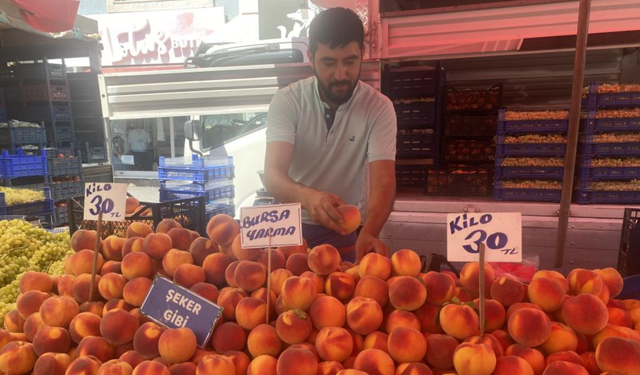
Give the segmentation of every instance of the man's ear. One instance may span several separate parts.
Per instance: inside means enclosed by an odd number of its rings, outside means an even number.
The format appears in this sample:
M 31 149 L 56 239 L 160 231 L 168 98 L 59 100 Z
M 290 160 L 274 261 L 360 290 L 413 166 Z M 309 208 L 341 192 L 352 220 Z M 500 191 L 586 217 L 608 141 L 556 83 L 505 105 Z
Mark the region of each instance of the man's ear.
M 313 67 L 315 68 L 314 62 L 313 55 L 310 49 L 307 50 L 307 55 L 308 59 L 310 62 L 312 66 Z

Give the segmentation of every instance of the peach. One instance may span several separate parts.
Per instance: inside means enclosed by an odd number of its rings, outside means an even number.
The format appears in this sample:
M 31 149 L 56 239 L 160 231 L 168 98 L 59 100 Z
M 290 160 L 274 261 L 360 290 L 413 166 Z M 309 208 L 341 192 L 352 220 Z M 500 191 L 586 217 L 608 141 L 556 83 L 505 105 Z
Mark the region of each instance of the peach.
M 531 348 L 518 344 L 514 344 L 506 349 L 505 354 L 507 356 L 517 356 L 527 361 L 533 370 L 535 375 L 542 375 L 546 366 L 545 358 L 541 352 L 535 349 Z
M 487 335 L 481 336 L 473 336 L 468 338 L 464 340 L 465 343 L 478 344 L 483 344 L 491 348 L 497 358 L 503 357 L 504 353 L 504 349 L 502 345 L 498 339 L 488 333 Z
M 170 374 L 173 375 L 196 375 L 197 367 L 197 365 L 193 363 L 189 362 L 184 362 L 186 363 L 175 364 L 169 367 Z
M 499 302 L 507 308 L 516 303 L 524 301 L 524 288 L 522 283 L 509 277 L 501 277 L 493 282 L 490 289 L 491 298 Z
M 123 361 L 128 363 L 131 367 L 135 369 L 139 364 L 145 361 L 145 358 L 141 356 L 138 352 L 134 350 L 130 350 L 121 355 L 119 359 Z
M 69 330 L 70 336 L 74 343 L 80 343 L 85 337 L 94 336 L 101 336 L 100 329 L 101 317 L 92 313 L 85 312 L 79 314 L 74 317 L 69 326 Z
M 101 278 L 98 284 L 98 290 L 100 294 L 105 300 L 118 299 L 123 298 L 123 291 L 125 286 L 127 282 L 127 278 L 122 275 L 114 273 L 110 273 L 101 277 Z
M 21 276 L 19 287 L 20 293 L 25 293 L 34 290 L 43 292 L 48 293 L 53 290 L 53 279 L 48 274 L 40 272 L 28 271 Z
M 182 228 L 182 225 L 178 222 L 172 219 L 164 219 L 157 225 L 156 229 L 156 233 L 164 233 L 166 234 L 171 230 L 175 228 Z
M 615 337 L 611 337 L 603 340 L 597 348 L 595 353 L 598 366 L 602 371 L 609 372 L 618 373 L 622 375 L 632 375 L 640 373 L 640 345 L 637 341 Z
M 17 310 L 13 310 L 5 314 L 4 319 L 4 327 L 8 332 L 15 333 L 23 333 L 24 329 L 25 319 L 21 317 Z
M 111 361 L 104 363 L 100 368 L 97 375 L 131 375 L 133 372 L 133 368 L 126 362 L 119 360 L 111 360 Z
M 601 276 L 604 283 L 608 288 L 610 293 L 611 298 L 614 298 L 620 294 L 622 290 L 623 286 L 623 280 L 621 275 L 616 269 L 612 268 L 607 268 L 600 270 L 595 270 L 596 273 Z
M 640 342 L 640 337 L 637 332 L 628 328 L 610 325 L 611 324 L 607 324 L 604 329 L 597 333 L 591 337 L 591 348 L 597 348 L 601 342 L 610 337 L 615 337 L 628 339 L 632 339 L 636 341 Z
M 150 278 L 153 272 L 154 268 L 153 260 L 145 253 L 141 252 L 133 252 L 125 255 L 121 263 L 122 275 L 129 280 L 139 277 L 143 277 Z
M 333 361 L 326 361 L 318 364 L 318 371 L 317 375 L 337 375 L 340 371 L 344 370 L 344 369 L 343 365 L 339 362 Z
M 368 373 L 366 372 L 361 371 L 353 369 L 343 369 L 336 374 L 339 375 L 368 375 Z M 354 358 L 354 362 L 355 364 L 355 360 Z
M 25 321 L 23 328 L 23 332 L 28 341 L 32 342 L 35 335 L 42 327 L 46 326 L 42 320 L 42 318 L 39 312 L 38 312 L 29 316 Z M 0 338 L 0 349 L 2 348 L 3 344 L 2 340 Z
M 546 355 L 550 355 L 554 353 L 566 351 L 576 351 L 578 344 L 578 338 L 575 332 L 569 327 L 563 324 L 555 322 L 551 322 L 551 332 L 549 338 L 541 345 L 537 348 Z
M 115 261 L 121 261 L 123 257 L 122 252 L 123 247 L 126 239 L 113 235 L 106 237 L 103 243 L 101 252 L 105 259 Z
M 229 351 L 224 353 L 225 356 L 231 360 L 234 365 L 235 375 L 242 375 L 246 374 L 250 361 L 249 357 L 244 352 L 238 351 Z
M 341 271 L 346 273 L 353 277 L 357 285 L 361 279 L 360 275 L 359 274 L 359 263 L 358 265 L 347 267 L 341 266 Z M 349 262 L 343 262 L 343 264 L 347 264 Z
M 68 355 L 64 353 L 45 353 L 36 360 L 33 370 L 33 375 L 65 375 L 65 373 L 72 361 Z
M 144 238 L 153 233 L 153 229 L 148 224 L 140 222 L 132 222 L 127 229 L 126 234 L 127 239 L 135 237 Z
M 350 357 L 354 357 L 358 354 L 363 350 L 364 340 L 364 336 L 356 333 L 351 330 L 348 328 L 346 328 L 347 332 L 351 335 L 353 342 L 353 350 Z
M 295 276 L 299 276 L 303 273 L 311 270 L 308 265 L 308 253 L 295 253 L 287 258 L 285 267 L 292 272 Z
M 492 332 L 503 327 L 506 320 L 506 313 L 505 309 L 502 304 L 497 301 L 489 299 L 485 301 L 485 332 Z M 480 304 L 479 299 L 475 299 L 474 302 L 479 308 Z
M 7 374 L 26 374 L 31 372 L 37 360 L 37 355 L 32 344 L 21 341 L 16 341 L 6 344 L 0 351 L 0 372 Z
M 191 231 L 185 228 L 174 228 L 169 230 L 166 234 L 170 237 L 172 244 L 172 248 L 188 252 L 190 248 L 193 241 Z M 161 231 L 156 233 L 162 233 Z
M 462 343 L 455 351 L 453 359 L 455 368 L 459 375 L 488 375 L 492 374 L 496 366 L 496 356 L 489 346 L 481 344 Z
M 401 310 L 395 310 L 390 313 L 384 325 L 385 327 L 385 332 L 389 334 L 395 329 L 400 327 L 411 328 L 417 330 L 421 330 L 421 324 L 418 318 L 412 313 L 407 311 Z
M 73 275 L 78 276 L 85 273 L 92 273 L 93 262 L 94 254 L 94 250 L 80 250 L 67 258 L 66 263 L 69 267 Z M 102 267 L 104 263 L 103 255 L 98 254 L 98 258 L 97 262 L 96 267 L 98 273 Z
M 275 328 L 270 325 L 265 324 L 261 324 L 250 332 L 246 341 L 249 353 L 255 358 L 259 356 L 266 355 L 277 357 L 280 353 L 282 349 L 282 342 L 279 337 Z
M 412 311 L 416 310 L 423 305 L 427 298 L 427 291 L 424 285 L 415 277 L 403 276 L 399 276 L 397 280 L 389 287 L 389 300 L 394 307 L 401 310 Z
M 423 334 L 416 330 L 409 328 L 400 327 L 395 329 L 389 334 L 388 341 L 388 345 L 389 353 L 394 360 L 399 363 L 408 363 L 420 361 L 426 355 L 427 347 L 427 342 Z
M 322 276 L 328 275 L 335 271 L 339 271 L 341 260 L 340 254 L 334 246 L 326 244 L 328 245 L 321 245 L 314 248 L 308 253 L 307 259 L 309 268 L 315 273 Z
M 349 302 L 346 309 L 346 320 L 350 329 L 361 335 L 367 335 L 378 330 L 382 323 L 383 317 L 382 309 L 378 303 L 374 300 L 369 298 L 356 297 Z
M 264 300 L 257 298 L 250 297 L 248 298 L 244 298 L 240 300 L 235 309 L 236 322 L 245 330 L 250 330 L 265 322 L 266 318 L 267 308 L 266 302 Z
M 377 277 L 368 275 L 364 277 L 357 283 L 354 296 L 358 297 L 371 298 L 375 300 L 382 308 L 387 304 L 389 296 L 388 293 L 389 288 L 385 281 Z
M 240 232 L 240 228 L 237 222 L 231 216 L 219 214 L 211 218 L 207 226 L 206 231 L 209 238 L 219 245 L 224 246 L 228 246 L 232 244 L 234 240 Z
M 240 351 L 244 349 L 247 339 L 245 331 L 240 326 L 235 323 L 229 322 L 225 322 L 215 328 L 212 338 L 212 343 L 213 347 L 217 352 L 221 353 L 232 350 Z M 275 335 L 275 328 L 274 333 Z
M 473 301 L 474 297 L 471 292 L 465 289 L 460 287 L 456 287 L 456 290 L 454 294 L 454 297 L 458 298 L 461 302 L 468 302 Z
M 565 292 L 569 291 L 569 284 L 566 278 L 560 273 L 556 271 L 548 270 L 540 270 L 535 273 L 532 278 L 532 281 L 539 278 L 544 278 L 551 279 L 559 283 L 565 291 Z
M 142 324 L 134 335 L 133 344 L 135 349 L 143 358 L 150 359 L 157 358 L 160 354 L 158 348 L 158 343 L 163 330 L 164 329 L 152 322 Z
M 40 313 L 43 322 L 47 325 L 57 327 L 68 328 L 71 321 L 75 316 L 79 314 L 79 307 L 75 300 L 69 297 L 51 297 L 42 304 L 40 309 Z
M 132 341 L 136 332 L 139 327 L 139 320 L 128 312 L 120 309 L 110 311 L 103 316 L 100 325 L 100 331 L 103 338 L 112 345 L 116 346 L 125 344 Z
M 94 356 L 102 362 L 108 361 L 114 358 L 115 352 L 115 348 L 107 342 L 104 338 L 95 336 L 90 336 L 84 338 L 79 344 L 77 348 L 77 352 L 78 358 L 89 356 Z
M 86 312 L 94 314 L 100 317 L 102 317 L 105 304 L 104 302 L 98 301 L 90 302 L 92 301 L 88 301 L 83 303 L 80 305 L 80 312 Z
M 122 254 L 123 258 L 130 253 L 135 252 L 143 252 L 143 248 L 144 238 L 140 237 L 133 237 L 125 240 L 124 245 L 123 243 Z
M 313 302 L 309 310 L 309 314 L 316 329 L 320 330 L 327 327 L 343 327 L 346 321 L 346 307 L 337 299 L 330 296 L 318 296 Z
M 399 365 L 396 370 L 396 375 L 433 375 L 433 372 L 425 364 L 417 362 L 412 363 L 404 363 Z
M 157 361 L 144 361 L 137 366 L 133 371 L 132 375 L 171 375 L 167 367 L 163 364 Z
M 153 260 L 162 260 L 164 256 L 169 250 L 173 248 L 172 239 L 168 234 L 162 233 L 151 233 L 145 237 L 143 244 L 143 252 L 150 256 Z
M 74 232 L 70 239 L 70 245 L 74 252 L 78 252 L 82 250 L 87 249 L 92 251 L 95 250 L 97 232 L 92 230 L 86 230 L 82 229 Z
M 551 313 L 561 308 L 565 300 L 565 291 L 561 285 L 553 279 L 549 278 L 537 278 L 531 282 L 528 288 L 528 296 L 530 301 L 538 305 L 546 312 Z
M 589 350 L 589 342 L 584 334 L 576 332 L 576 334 L 578 338 L 578 345 L 576 349 L 577 354 L 581 354 Z
M 218 303 L 223 309 L 223 316 L 225 320 L 231 321 L 235 321 L 235 310 L 240 300 L 247 297 L 247 293 L 243 290 L 238 288 L 223 288 L 220 292 L 218 296 Z
M 587 371 L 584 367 L 574 363 L 563 361 L 555 361 L 547 366 L 547 367 L 543 373 L 543 375 L 588 375 Z
M 490 335 L 494 336 L 501 344 L 503 348 L 507 348 L 516 343 L 511 337 L 508 332 L 507 332 L 503 330 L 496 330 L 492 332 L 491 331 Z
M 212 284 L 216 285 L 220 285 L 224 283 L 225 279 L 225 272 L 231 261 L 227 255 L 220 253 L 214 253 L 207 256 L 204 261 L 202 265 L 202 269 L 204 273 L 206 281 Z
M 285 306 L 291 309 L 295 309 L 308 310 L 315 299 L 317 295 L 317 290 L 314 284 L 310 279 L 298 277 L 291 277 L 284 282 L 281 292 L 282 299 Z M 327 279 L 327 283 L 329 283 L 329 279 Z
M 174 281 L 180 285 L 184 287 L 189 289 L 198 283 L 205 282 L 206 278 L 206 274 L 204 269 L 198 266 L 192 264 L 183 264 L 177 267 L 174 274 Z
M 349 300 L 355 291 L 356 285 L 355 281 L 352 276 L 346 273 L 342 272 L 334 272 L 327 276 L 325 283 L 325 292 L 329 295 L 334 297 L 341 301 L 345 302 Z
M 90 300 L 91 282 L 91 274 L 85 274 L 80 275 L 73 281 L 72 290 L 74 298 L 80 303 L 86 302 Z M 94 298 L 99 295 L 98 285 L 101 278 L 99 275 L 96 275 L 93 287 Z
M 595 352 L 586 352 L 580 355 L 580 356 L 584 362 L 584 366 L 587 370 L 589 373 L 589 375 L 600 375 L 601 371 L 597 363 Z
M 535 309 L 541 311 L 543 311 L 541 307 L 535 304 L 527 302 L 523 302 L 521 303 L 516 303 L 511 306 L 507 309 L 506 315 L 506 319 L 507 323 L 508 321 L 513 314 L 514 313 L 519 310 L 525 308 L 530 308 Z
M 195 284 L 191 287 L 191 291 L 207 299 L 212 302 L 216 303 L 218 298 L 219 292 L 217 287 L 211 284 L 206 283 L 203 282 Z
M 314 353 L 308 350 L 300 348 L 288 348 L 279 356 L 277 364 L 277 375 L 316 375 L 317 373 L 318 361 Z
M 425 274 L 421 274 L 420 277 L 423 281 L 428 292 L 426 301 L 435 305 L 442 305 L 452 299 L 454 295 L 456 286 L 453 278 L 447 274 L 430 271 Z
M 608 312 L 605 304 L 593 294 L 581 294 L 574 297 L 569 298 L 565 303 L 562 309 L 562 314 L 567 325 L 576 331 L 588 335 L 593 335 L 600 331 L 607 325 L 608 317 Z
M 438 334 L 431 334 L 426 337 L 427 344 L 426 359 L 429 364 L 435 368 L 442 369 L 449 369 L 453 367 L 453 357 L 455 350 L 459 345 L 457 340 L 451 336 Z
M 597 296 L 598 298 L 602 300 L 605 304 L 605 305 L 608 304 L 608 303 L 610 299 L 610 292 L 607 286 L 605 285 L 604 284 L 601 291 Z
M 286 265 L 286 259 L 284 255 L 281 250 L 275 249 L 271 249 L 271 270 L 283 269 Z M 268 269 L 268 264 L 269 250 L 262 250 L 256 261 L 262 265 L 266 269 Z
M 78 374 L 87 375 L 97 375 L 100 367 L 102 366 L 102 361 L 94 356 L 86 356 L 79 358 L 73 359 L 72 356 L 72 361 L 69 365 L 66 371 L 65 375 L 74 375 Z
M 278 247 L 278 250 L 282 251 L 282 252 L 285 256 L 286 260 L 287 259 L 293 254 L 297 253 L 301 253 L 306 254 L 308 251 L 308 246 L 307 242 L 304 238 L 303 240 L 303 244 L 302 245 L 290 246 L 286 246 Z
M 140 203 L 138 199 L 132 196 L 127 196 L 125 210 L 126 214 L 131 214 L 135 213 L 138 208 L 139 206 L 140 208 Z
M 479 291 L 479 262 L 471 262 L 465 264 L 462 269 L 460 273 L 460 281 L 461 285 L 473 295 L 478 297 Z M 485 263 L 485 291 L 489 292 L 495 276 L 494 270 L 490 264 Z
M 244 260 L 241 260 L 237 266 L 234 275 L 234 279 L 237 286 L 249 292 L 251 292 L 262 287 L 265 283 L 266 279 L 266 270 L 262 265 L 256 262 Z
M 412 250 L 407 249 L 403 249 L 396 252 L 392 254 L 391 259 L 392 271 L 393 275 L 402 276 L 406 276 L 417 277 L 421 270 L 422 266 L 420 258 L 417 253 Z
M 242 247 L 241 235 L 239 233 L 234 239 L 231 245 L 231 250 L 233 254 L 238 260 L 255 261 L 260 255 L 263 249 L 259 248 L 246 248 Z
M 493 375 L 534 375 L 534 372 L 528 362 L 521 358 L 516 356 L 502 356 L 504 357 L 497 358 L 496 365 Z
M 558 361 L 563 361 L 577 364 L 584 367 L 585 364 L 583 359 L 576 353 L 572 351 L 564 351 L 562 352 L 557 352 L 552 354 L 548 356 L 546 360 L 547 366 L 552 363 Z
M 302 310 L 294 309 L 296 310 L 290 310 L 281 314 L 277 319 L 275 327 L 279 338 L 284 342 L 291 345 L 304 342 L 309 336 L 312 330 L 312 323 L 310 317 Z
M 201 237 L 194 239 L 190 246 L 189 253 L 193 256 L 194 264 L 202 266 L 207 256 L 219 252 L 219 248 L 213 241 L 206 238 Z
M 23 319 L 27 319 L 31 315 L 38 312 L 42 304 L 50 297 L 48 293 L 43 292 L 36 290 L 32 290 L 25 293 L 20 294 L 17 299 L 16 304 L 16 309 L 18 313 Z
M 392 268 L 391 260 L 388 258 L 382 255 L 374 253 L 369 253 L 362 258 L 359 265 L 359 274 L 361 278 L 367 275 L 375 276 L 380 278 L 384 280 L 387 280 L 391 274 Z
M 574 295 L 578 295 L 584 293 L 596 295 L 600 294 L 604 285 L 602 277 L 593 271 L 585 269 L 573 269 L 567 277 L 570 292 Z
M 509 319 L 508 324 L 508 331 L 511 336 L 516 342 L 526 346 L 533 347 L 543 344 L 549 338 L 551 331 L 551 325 L 549 317 L 541 311 L 527 308 L 517 310 Z
M 388 335 L 385 333 L 379 331 L 375 331 L 366 336 L 366 337 L 363 341 L 363 349 L 368 349 L 372 348 L 379 349 L 385 352 L 389 353 L 388 346 Z
M 315 347 L 320 358 L 325 361 L 333 361 L 342 362 L 351 356 L 354 348 L 354 344 L 352 336 L 348 331 L 342 328 L 334 327 L 327 327 L 320 330 L 317 336 Z
M 113 300 L 109 300 L 106 304 L 105 303 L 103 308 L 101 317 L 105 315 L 110 311 L 119 309 L 129 311 L 131 311 L 134 307 L 126 302 L 124 299 L 111 299 Z
M 307 271 L 300 275 L 301 278 L 305 278 L 309 279 L 314 282 L 318 294 L 325 293 L 325 278 L 322 276 L 318 275 L 311 271 Z
M 33 348 L 38 356 L 48 352 L 59 353 L 65 353 L 69 350 L 71 343 L 71 339 L 68 331 L 63 328 L 57 327 L 43 326 L 35 335 L 33 341 Z
M 128 351 L 133 350 L 134 350 L 133 342 L 131 341 L 127 343 L 122 345 L 116 346 L 115 349 L 114 358 L 119 359 L 120 355 L 121 356 Z
M 249 365 L 247 369 L 247 375 L 277 375 L 277 359 L 272 356 L 266 355 L 255 356 Z
M 186 362 L 195 354 L 197 346 L 197 340 L 195 334 L 189 328 L 179 328 L 175 329 L 167 329 L 162 332 L 158 341 L 158 350 L 162 359 L 170 364 L 177 363 Z
M 361 224 L 361 215 L 360 211 L 357 206 L 349 205 L 343 205 L 336 208 L 338 212 L 342 215 L 343 220 L 340 226 L 344 229 L 347 234 L 355 232 Z
M 457 339 L 462 340 L 477 334 L 479 330 L 479 319 L 477 313 L 470 307 L 466 305 L 461 305 L 451 304 L 443 307 L 440 311 L 439 319 L 443 330 L 447 334 Z
M 180 265 L 185 264 L 194 264 L 194 260 L 192 255 L 188 251 L 184 251 L 180 250 L 174 248 L 168 251 L 164 256 L 162 260 L 162 267 L 169 277 L 173 278 L 175 271 Z
M 413 312 L 420 321 L 421 329 L 422 332 L 435 333 L 442 333 L 444 332 L 439 322 L 435 321 L 440 309 L 440 306 L 429 304 L 431 303 L 425 303 L 418 309 Z
M 372 375 L 395 375 L 395 365 L 390 355 L 379 349 L 365 349 L 356 356 L 354 364 L 354 369 Z
M 227 266 L 225 271 L 224 272 L 224 279 L 229 287 L 236 288 L 237 288 L 237 286 L 235 282 L 235 270 L 240 261 L 236 261 L 238 260 L 232 262 Z M 217 277 L 217 274 L 216 276 L 213 277 Z
M 269 290 L 269 299 L 268 303 L 267 308 L 269 312 L 269 321 L 273 321 L 277 318 L 278 314 L 276 312 L 276 308 L 275 308 L 277 296 L 272 290 Z M 254 291 L 251 295 L 251 297 L 259 299 L 267 303 L 267 288 L 261 288 Z
M 140 307 L 144 301 L 150 289 L 153 281 L 147 278 L 139 277 L 131 280 L 126 284 L 123 293 L 124 300 L 129 304 L 135 307 Z

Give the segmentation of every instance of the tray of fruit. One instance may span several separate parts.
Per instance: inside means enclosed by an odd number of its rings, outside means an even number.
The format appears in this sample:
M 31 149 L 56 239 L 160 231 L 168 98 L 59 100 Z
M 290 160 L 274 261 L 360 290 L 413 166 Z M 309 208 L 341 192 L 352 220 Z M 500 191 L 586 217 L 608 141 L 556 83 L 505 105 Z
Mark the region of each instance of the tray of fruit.
M 640 179 L 640 158 L 601 158 L 599 159 L 588 159 L 583 162 L 580 173 L 581 180 L 593 181 L 604 180 L 619 180 Z
M 618 142 L 610 142 L 604 143 L 603 140 L 608 138 L 599 138 L 599 143 L 585 143 L 581 144 L 582 152 L 583 156 L 587 158 L 602 157 L 640 157 L 640 141 L 636 142 L 628 142 L 624 143 Z
M 425 195 L 474 196 L 484 196 L 490 193 L 492 179 L 491 178 L 489 172 L 486 168 L 462 167 L 444 170 L 428 170 Z
M 583 131 L 587 134 L 590 134 L 602 132 L 640 132 L 640 108 L 621 108 L 619 109 L 608 109 L 592 110 L 587 117 L 582 122 Z
M 447 112 L 493 112 L 500 108 L 502 96 L 502 85 L 497 85 L 488 89 L 482 90 L 466 89 L 451 87 L 446 88 L 446 101 L 445 108 Z
M 505 181 L 496 181 L 494 188 L 494 199 L 500 201 L 532 201 L 559 202 L 561 198 L 562 190 L 561 192 L 562 185 L 560 181 L 544 180 L 507 180 Z
M 599 107 L 618 107 L 640 105 L 640 84 L 612 84 L 593 82 L 588 87 L 583 88 L 583 107 L 589 107 L 591 110 Z
M 560 158 L 509 157 L 496 160 L 496 179 L 562 179 L 564 174 L 564 159 Z
M 567 110 L 549 111 L 511 111 L 502 109 L 499 113 L 498 124 L 497 130 L 498 134 L 521 134 L 525 133 L 532 134 L 566 133 L 568 129 L 569 119 L 568 118 L 569 114 Z
M 23 215 L 32 218 L 53 214 L 53 202 L 50 189 L 46 188 L 42 191 L 36 191 L 28 189 L 20 189 L 5 187 L 0 187 L 0 215 Z
M 481 163 L 494 162 L 496 147 L 494 140 L 459 139 L 447 139 L 443 142 L 445 143 L 444 154 L 444 159 L 448 162 Z
M 444 130 L 445 136 L 456 137 L 478 137 L 495 136 L 497 129 L 497 118 L 495 115 L 487 116 L 474 116 L 452 115 L 447 115 L 445 119 Z

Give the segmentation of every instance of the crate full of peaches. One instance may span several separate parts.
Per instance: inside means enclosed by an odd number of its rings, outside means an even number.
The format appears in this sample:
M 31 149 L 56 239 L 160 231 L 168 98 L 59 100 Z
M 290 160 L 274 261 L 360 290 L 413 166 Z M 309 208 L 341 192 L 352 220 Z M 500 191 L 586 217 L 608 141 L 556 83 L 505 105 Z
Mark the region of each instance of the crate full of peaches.
M 66 260 L 66 275 L 58 277 L 30 271 L 22 276 L 16 310 L 7 314 L 0 335 L 0 373 L 16 375 L 321 375 L 432 375 L 456 374 L 463 375 L 640 375 L 640 301 L 616 299 L 624 282 L 614 269 L 593 270 L 575 269 L 566 277 L 554 271 L 538 271 L 529 285 L 506 277 L 496 278 L 490 265 L 485 266 L 486 304 L 485 334 L 481 336 L 477 303 L 479 292 L 479 264 L 467 263 L 458 278 L 450 272 L 420 273 L 420 260 L 413 250 L 398 250 L 390 258 L 368 253 L 357 266 L 341 260 L 338 251 L 328 244 L 309 249 L 306 245 L 273 249 L 270 284 L 267 288 L 267 250 L 241 248 L 238 224 L 230 216 L 216 215 L 207 225 L 207 239 L 166 219 L 154 229 L 143 223 L 131 223 L 124 238 L 111 236 L 101 242 L 94 298 L 89 300 L 95 231 L 79 230 L 70 239 L 75 253 Z M 164 276 L 223 307 L 223 315 L 205 349 L 197 347 L 195 334 L 187 328 L 166 329 L 148 320 L 139 310 L 156 274 Z

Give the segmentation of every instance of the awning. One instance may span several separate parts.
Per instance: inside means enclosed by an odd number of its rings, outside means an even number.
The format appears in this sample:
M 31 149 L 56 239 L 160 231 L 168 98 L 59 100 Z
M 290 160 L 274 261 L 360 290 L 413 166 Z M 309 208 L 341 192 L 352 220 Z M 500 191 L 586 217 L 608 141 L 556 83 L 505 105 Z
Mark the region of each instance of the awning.
M 19 7 L 22 20 L 35 29 L 42 32 L 60 32 L 67 31 L 73 28 L 79 5 L 79 1 L 73 0 L 8 0 Z

